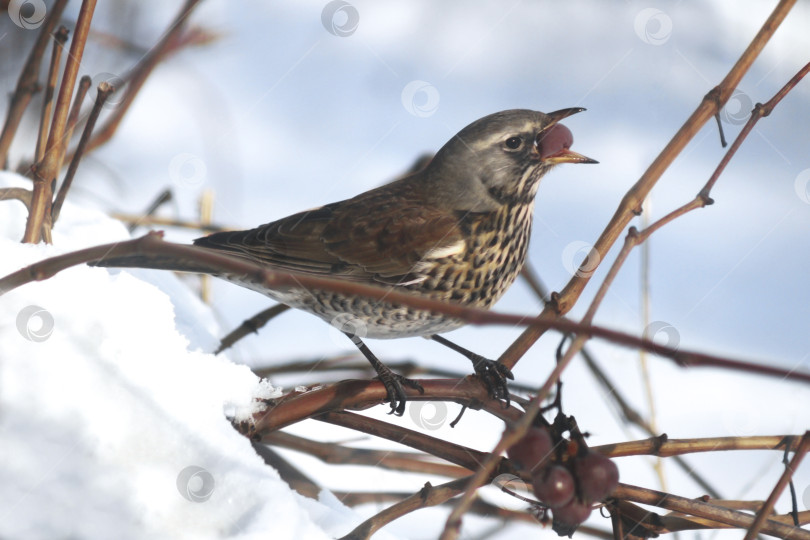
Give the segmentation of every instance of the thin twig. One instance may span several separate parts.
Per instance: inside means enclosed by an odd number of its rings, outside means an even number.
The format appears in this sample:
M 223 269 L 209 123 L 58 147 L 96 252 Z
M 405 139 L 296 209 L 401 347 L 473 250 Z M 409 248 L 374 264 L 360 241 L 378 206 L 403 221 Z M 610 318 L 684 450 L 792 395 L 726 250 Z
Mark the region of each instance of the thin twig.
M 616 405 L 625 421 L 637 426 L 651 436 L 656 437 L 658 433 L 643 417 L 640 413 L 635 410 L 619 391 L 618 388 L 600 366 L 596 359 L 587 347 L 583 346 L 580 354 L 591 372 L 598 382 L 605 390 L 607 395 Z M 720 493 L 689 464 L 679 456 L 674 456 L 675 463 L 707 493 L 715 498 L 720 498 Z M 545 301 L 548 296 L 548 291 L 531 266 L 527 264 L 523 269 L 521 274 L 541 301 Z
M 773 510 L 779 497 L 791 479 L 805 455 L 810 449 L 810 430 L 803 435 L 799 446 L 790 462 L 785 468 L 784 472 L 761 508 L 757 513 L 755 520 L 746 533 L 744 540 L 752 540 L 756 537 Z
M 18 128 L 23 115 L 32 97 L 40 88 L 38 82 L 41 62 L 51 35 L 62 14 L 68 0 L 56 0 L 50 8 L 43 24 L 40 29 L 35 43 L 20 74 L 15 90 L 11 97 L 10 103 L 3 129 L 0 135 L 0 167 L 4 167 L 8 157 L 8 152 Z
M 810 62 L 801 69 L 768 101 L 764 105 L 757 103 L 750 117 L 730 148 L 724 156 L 713 174 L 699 193 L 699 197 L 710 201 L 709 194 L 711 190 L 728 163 L 734 155 L 739 147 L 748 135 L 760 118 L 768 116 L 776 106 L 810 71 Z
M 157 65 L 178 49 L 179 36 L 185 27 L 189 15 L 201 0 L 186 0 L 180 11 L 170 24 L 169 28 L 158 43 L 150 50 L 132 70 L 123 77 L 125 87 L 120 101 L 114 110 L 88 143 L 85 152 L 90 153 L 110 139 L 117 129 L 143 85 Z M 193 40 L 189 43 L 198 43 Z
M 664 172 L 709 118 L 718 112 L 787 14 L 796 0 L 781 0 L 746 50 L 718 87 L 711 91 L 633 187 L 628 191 L 610 222 L 594 245 L 594 253 L 602 260 L 625 227 L 638 213 L 641 204 Z M 452 540 L 458 537 L 462 517 L 472 502 L 476 489 L 483 484 L 496 464 L 496 455 L 516 442 L 528 429 L 539 409 L 541 400 L 547 396 L 570 360 L 559 361 L 527 411 L 526 417 L 519 422 L 514 431 L 505 433 L 487 460 L 473 477 L 466 491 L 448 517 L 440 540 Z M 545 332 L 544 323 L 569 311 L 581 294 L 593 271 L 592 262 L 589 257 L 577 273 L 552 303 L 547 304 L 542 313 L 501 356 L 499 360 L 511 369 L 525 353 Z
M 85 75 L 80 79 L 75 98 L 68 117 L 68 123 L 65 138 L 69 142 L 72 138 L 73 133 L 78 122 L 81 107 L 92 82 L 92 80 L 90 76 Z
M 68 191 L 71 186 L 80 161 L 83 156 L 85 147 L 92 133 L 93 129 L 106 100 L 116 90 L 108 83 L 103 80 L 98 87 L 96 101 L 92 109 L 84 128 L 77 148 L 72 158 L 64 180 L 59 190 L 51 209 L 52 216 L 51 219 L 52 227 L 57 220 Z
M 259 368 L 253 368 L 253 372 L 260 377 L 265 378 L 280 374 L 299 373 L 318 373 L 321 378 L 325 372 L 358 372 L 375 377 L 376 373 L 365 358 L 357 354 L 344 354 L 315 360 L 298 360 L 276 365 L 271 365 Z M 397 373 L 410 377 L 418 375 L 441 378 L 449 378 L 462 379 L 470 373 L 455 370 L 443 369 L 432 366 L 428 366 L 415 361 L 409 360 L 407 361 L 384 361 L 385 365 Z M 511 394 L 518 392 L 528 394 L 534 392 L 535 388 L 524 384 L 509 381 L 508 386 Z M 520 396 L 512 395 L 513 399 L 520 400 Z M 327 379 L 320 382 L 329 382 Z
M 340 412 L 329 412 L 316 417 L 317 420 L 351 429 L 396 442 L 430 454 L 472 471 L 476 470 L 486 453 L 453 443 L 419 432 L 354 413 L 342 411 Z
M 268 308 L 248 319 L 244 320 L 240 326 L 236 328 L 221 339 L 220 344 L 213 354 L 218 354 L 231 347 L 241 339 L 252 333 L 256 333 L 270 321 L 282 313 L 288 310 L 289 306 L 282 304 L 277 304 Z
M 582 320 L 584 324 L 588 325 L 592 324 L 595 313 L 633 248 L 646 241 L 653 233 L 691 211 L 705 206 L 713 202 L 710 196 L 711 189 L 748 134 L 759 119 L 768 114 L 810 69 L 809 63 L 783 87 L 765 106 L 757 104 L 750 118 L 722 159 L 709 179 L 694 199 L 667 214 L 640 232 L 631 226 L 620 251 L 609 270 Z M 579 333 L 564 357 L 562 361 L 570 361 L 570 357 L 581 349 L 589 336 Z
M 275 401 L 265 410 L 254 415 L 253 431 L 260 436 L 316 416 L 333 411 L 350 410 L 362 410 L 384 403 L 387 398 L 387 392 L 383 384 L 378 380 L 345 380 L 329 385 L 317 385 L 313 388 L 302 392 L 292 392 Z M 514 421 L 521 417 L 522 411 L 512 406 L 506 408 L 503 402 L 490 397 L 487 390 L 471 376 L 463 379 L 432 379 L 419 381 L 425 389 L 423 393 L 415 389 L 405 388 L 408 401 L 451 401 L 475 409 L 482 409 L 503 420 Z
M 173 196 L 171 188 L 167 188 L 162 191 L 148 207 L 142 216 L 146 219 L 154 215 L 160 207 L 161 207 L 172 200 Z M 131 235 L 139 225 L 141 224 L 137 221 L 129 223 L 128 230 Z
M 504 314 L 426 298 L 404 292 L 353 282 L 298 273 L 276 271 L 261 265 L 212 250 L 162 241 L 160 233 L 149 233 L 137 239 L 92 247 L 43 260 L 21 269 L 0 279 L 0 295 L 27 283 L 48 279 L 64 269 L 80 264 L 115 259 L 130 260 L 134 257 L 139 261 L 178 264 L 187 271 L 221 275 L 239 276 L 241 280 L 268 289 L 277 289 L 289 286 L 360 296 L 447 315 L 473 325 L 494 324 L 543 326 L 561 331 L 601 338 L 630 347 L 641 347 L 662 357 L 674 359 L 679 366 L 716 367 L 772 376 L 795 381 L 810 382 L 810 373 L 786 369 L 767 363 L 753 363 L 663 346 L 651 340 L 597 326 L 578 323 L 563 318 L 541 321 L 522 315 Z M 565 366 L 560 362 L 552 373 L 538 400 L 543 400 Z
M 23 239 L 24 243 L 37 243 L 44 238 L 45 242 L 50 242 L 51 210 L 54 183 L 62 164 L 67 143 L 64 137 L 73 91 L 76 81 L 95 6 L 97 0 L 83 0 L 80 10 L 56 103 L 53 121 L 43 159 L 33 168 L 34 186 L 30 210 Z
M 15 199 L 23 203 L 26 207 L 30 209 L 30 205 L 32 194 L 31 190 L 15 187 L 11 187 L 7 188 L 0 188 L 0 201 L 3 201 Z
M 749 528 L 753 523 L 755 518 L 749 514 L 710 503 L 661 492 L 620 483 L 613 496 L 618 499 L 633 501 L 708 519 L 738 528 Z M 810 532 L 800 528 L 772 519 L 767 519 L 760 530 L 765 533 L 785 539 L 798 540 L 810 540 Z
M 391 506 L 365 521 L 348 534 L 339 540 L 364 540 L 369 538 L 378 530 L 387 524 L 407 514 L 416 510 L 441 504 L 461 493 L 470 477 L 450 481 L 435 487 L 427 483 L 423 489 L 400 502 Z
M 688 454 L 707 452 L 752 450 L 797 451 L 800 439 L 794 435 L 774 435 L 772 436 L 725 437 L 717 437 L 686 439 L 669 439 L 665 436 L 633 441 L 595 446 L 590 449 L 611 458 L 628 456 L 651 455 L 662 457 L 669 457 Z
M 424 453 L 369 449 L 348 447 L 336 442 L 320 442 L 280 431 L 276 431 L 263 437 L 262 443 L 298 451 L 315 457 L 328 464 L 351 465 L 362 465 L 404 472 L 438 475 L 453 478 L 458 478 L 468 475 L 471 471 L 463 467 L 439 462 L 432 455 Z M 407 437 L 407 432 L 403 431 L 402 437 Z
M 49 130 L 54 93 L 57 81 L 63 47 L 68 37 L 68 29 L 62 25 L 53 36 L 54 40 L 50 64 L 46 82 L 41 114 L 34 161 L 36 163 L 40 162 L 44 156 L 47 139 Z
M 173 227 L 192 229 L 208 233 L 236 230 L 235 228 L 216 224 L 207 224 L 197 221 L 180 220 L 171 218 L 166 218 L 158 216 L 151 216 L 113 212 L 110 217 L 133 225 L 142 226 L 150 226 Z
M 625 195 L 611 220 L 594 245 L 594 253 L 598 261 L 604 260 L 609 250 L 630 221 L 639 213 L 641 204 L 664 172 L 706 122 L 720 110 L 794 4 L 796 0 L 781 0 L 765 23 L 722 82 L 705 96 L 697 108 L 632 188 Z M 500 361 L 511 369 L 525 353 L 547 330 L 543 324 L 546 320 L 568 312 L 579 297 L 593 274 L 593 263 L 590 257 L 583 264 L 589 265 L 580 269 L 556 297 L 556 301 L 544 309 L 536 325 L 527 328 L 501 356 Z

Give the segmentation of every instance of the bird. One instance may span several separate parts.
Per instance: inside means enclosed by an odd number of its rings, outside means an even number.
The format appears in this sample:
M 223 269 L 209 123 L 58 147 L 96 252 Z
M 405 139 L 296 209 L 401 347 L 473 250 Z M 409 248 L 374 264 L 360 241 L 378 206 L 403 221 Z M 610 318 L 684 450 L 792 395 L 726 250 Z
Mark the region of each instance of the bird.
M 195 246 L 253 262 L 268 268 L 384 287 L 422 297 L 484 309 L 490 308 L 514 282 L 525 263 L 532 225 L 535 198 L 542 176 L 560 163 L 599 163 L 570 149 L 574 139 L 570 130 L 558 121 L 585 110 L 577 106 L 547 113 L 526 109 L 505 110 L 482 117 L 460 130 L 421 168 L 401 178 L 348 199 L 300 212 L 248 230 L 219 232 L 193 240 Z M 392 414 L 403 415 L 406 401 L 404 385 L 422 391 L 421 384 L 390 371 L 367 347 L 363 338 L 387 339 L 420 336 L 436 341 L 466 356 L 493 397 L 509 399 L 506 380 L 514 377 L 505 365 L 473 353 L 439 335 L 459 328 L 465 323 L 448 316 L 395 303 L 294 286 L 269 289 L 244 276 L 219 274 L 191 261 L 154 260 L 134 255 L 98 260 L 92 265 L 111 267 L 140 267 L 209 273 L 257 291 L 277 301 L 312 314 L 341 329 L 367 358 L 385 387 Z

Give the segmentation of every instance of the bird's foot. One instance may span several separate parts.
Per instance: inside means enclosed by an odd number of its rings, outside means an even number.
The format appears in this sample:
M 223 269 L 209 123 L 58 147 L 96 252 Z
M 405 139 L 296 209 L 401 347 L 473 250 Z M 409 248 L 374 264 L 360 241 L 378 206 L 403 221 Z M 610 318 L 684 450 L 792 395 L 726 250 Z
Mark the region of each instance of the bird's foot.
M 514 380 L 514 376 L 510 369 L 500 362 L 495 360 L 491 360 L 476 354 L 471 358 L 474 368 L 476 374 L 487 389 L 490 396 L 495 399 L 504 399 L 508 408 L 510 402 L 510 396 L 507 384 L 507 379 Z
M 405 386 L 418 390 L 423 395 L 424 389 L 418 381 L 411 379 L 387 370 L 377 377 L 383 384 L 386 389 L 387 397 L 386 402 L 390 403 L 391 409 L 389 413 L 400 417 L 404 414 L 407 398 L 404 389 Z

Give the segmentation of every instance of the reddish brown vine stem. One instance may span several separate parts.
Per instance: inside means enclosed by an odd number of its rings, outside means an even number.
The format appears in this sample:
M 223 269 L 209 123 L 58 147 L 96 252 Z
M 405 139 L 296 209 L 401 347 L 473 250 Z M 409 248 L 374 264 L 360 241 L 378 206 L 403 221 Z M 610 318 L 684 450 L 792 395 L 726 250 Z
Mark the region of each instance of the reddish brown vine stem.
M 705 96 L 702 102 L 627 194 L 593 248 L 600 261 L 604 259 L 608 251 L 627 225 L 639 212 L 643 201 L 664 172 L 706 122 L 719 111 L 794 4 L 796 0 L 781 0 L 735 65 L 720 84 Z M 540 400 L 546 397 L 573 355 L 567 355 L 566 359 L 559 362 L 527 411 L 526 417 L 517 424 L 514 431 L 505 433 L 487 460 L 472 478 L 465 492 L 448 517 L 440 540 L 453 540 L 458 537 L 462 518 L 472 503 L 475 492 L 485 481 L 495 466 L 498 455 L 512 445 L 525 433 L 539 409 Z M 568 312 L 582 293 L 593 272 L 590 256 L 553 302 L 548 303 L 539 316 L 501 356 L 499 360 L 511 369 L 528 350 L 547 330 L 544 323 Z M 584 336 L 576 338 L 584 344 Z
M 164 242 L 160 233 L 150 233 L 137 239 L 92 247 L 43 260 L 21 269 L 0 279 L 0 295 L 27 283 L 48 279 L 64 269 L 80 264 L 128 255 L 138 255 L 169 258 L 179 261 L 192 261 L 212 274 L 238 275 L 270 289 L 291 285 L 337 292 L 397 303 L 448 315 L 474 325 L 495 324 L 517 325 L 540 324 L 545 328 L 602 338 L 625 346 L 642 348 L 659 356 L 674 359 L 680 366 L 711 366 L 773 376 L 796 381 L 810 382 L 810 373 L 784 369 L 768 363 L 753 363 L 662 346 L 651 340 L 597 326 L 584 325 L 563 318 L 543 321 L 521 315 L 505 314 L 438 301 L 388 289 L 309 275 L 275 271 L 259 265 L 198 247 Z
M 156 66 L 179 48 L 179 35 L 186 26 L 187 19 L 201 0 L 186 0 L 178 13 L 161 39 L 138 63 L 133 69 L 123 77 L 125 87 L 121 98 L 115 109 L 86 145 L 85 152 L 91 152 L 109 140 L 115 132 L 144 84 Z M 195 34 L 191 36 L 192 40 L 197 37 L 203 42 L 211 37 L 204 35 Z
M 41 62 L 51 35 L 62 14 L 68 0 L 56 0 L 49 10 L 46 19 L 41 27 L 35 43 L 20 74 L 15 90 L 11 97 L 10 104 L 0 138 L 0 167 L 5 166 L 11 144 L 24 113 L 32 97 L 40 88 L 38 81 Z
M 749 514 L 723 507 L 713 503 L 678 496 L 653 490 L 625 484 L 620 484 L 613 496 L 619 499 L 641 503 L 712 520 L 719 523 L 739 528 L 748 528 L 754 523 L 754 517 Z M 761 531 L 780 538 L 794 540 L 810 540 L 810 532 L 772 519 L 767 519 L 763 525 Z
M 721 109 L 763 48 L 795 3 L 795 0 L 781 0 L 742 55 L 720 84 L 707 94 L 697 108 L 632 188 L 625 195 L 611 220 L 594 245 L 597 260 L 601 261 L 632 219 L 639 213 L 642 203 L 664 172 L 703 125 Z M 593 274 L 593 267 L 581 268 L 556 297 L 556 301 L 548 305 L 541 314 L 536 325 L 528 327 L 500 357 L 500 361 L 511 369 L 525 353 L 546 331 L 543 322 L 568 312 L 579 297 Z M 582 264 L 591 264 L 589 259 Z
M 770 515 L 774 508 L 777 500 L 792 477 L 807 452 L 810 451 L 810 431 L 807 431 L 801 439 L 799 446 L 790 462 L 785 468 L 783 473 L 768 498 L 759 510 L 754 521 L 749 528 L 743 540 L 754 540 Z
M 50 243 L 51 209 L 54 183 L 61 166 L 67 144 L 65 137 L 70 106 L 83 52 L 90 29 L 90 25 L 97 0 L 84 0 L 80 10 L 56 103 L 53 120 L 43 159 L 34 166 L 34 187 L 23 242 L 28 243 L 37 243 L 43 239 Z
M 97 96 L 96 101 L 86 123 L 77 148 L 72 158 L 63 182 L 59 190 L 51 209 L 51 223 L 54 224 L 57 220 L 68 191 L 71 186 L 74 177 L 88 141 L 105 102 L 108 98 L 115 90 L 108 82 L 101 82 L 98 87 Z
M 53 103 L 53 97 L 58 77 L 58 70 L 63 49 L 64 44 L 68 38 L 68 30 L 62 25 L 53 36 L 54 41 L 48 74 L 40 119 L 40 123 L 35 152 L 34 163 L 39 162 L 44 156 Z

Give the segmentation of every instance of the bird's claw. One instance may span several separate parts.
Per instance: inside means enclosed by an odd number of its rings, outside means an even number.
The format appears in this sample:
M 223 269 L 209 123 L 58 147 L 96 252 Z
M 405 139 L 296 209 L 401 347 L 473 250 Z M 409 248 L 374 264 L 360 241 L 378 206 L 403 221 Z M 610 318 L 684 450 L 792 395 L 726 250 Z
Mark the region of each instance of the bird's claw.
M 514 376 L 510 369 L 500 362 L 476 355 L 473 361 L 474 371 L 487 389 L 490 396 L 495 399 L 504 399 L 507 407 L 510 405 L 510 396 L 507 384 L 507 379 L 514 380 Z
M 389 413 L 400 417 L 404 414 L 407 398 L 404 390 L 404 386 L 416 389 L 423 395 L 424 389 L 421 384 L 417 381 L 389 371 L 385 376 L 382 375 L 378 377 L 386 389 L 387 397 L 386 402 L 390 403 L 391 409 Z

